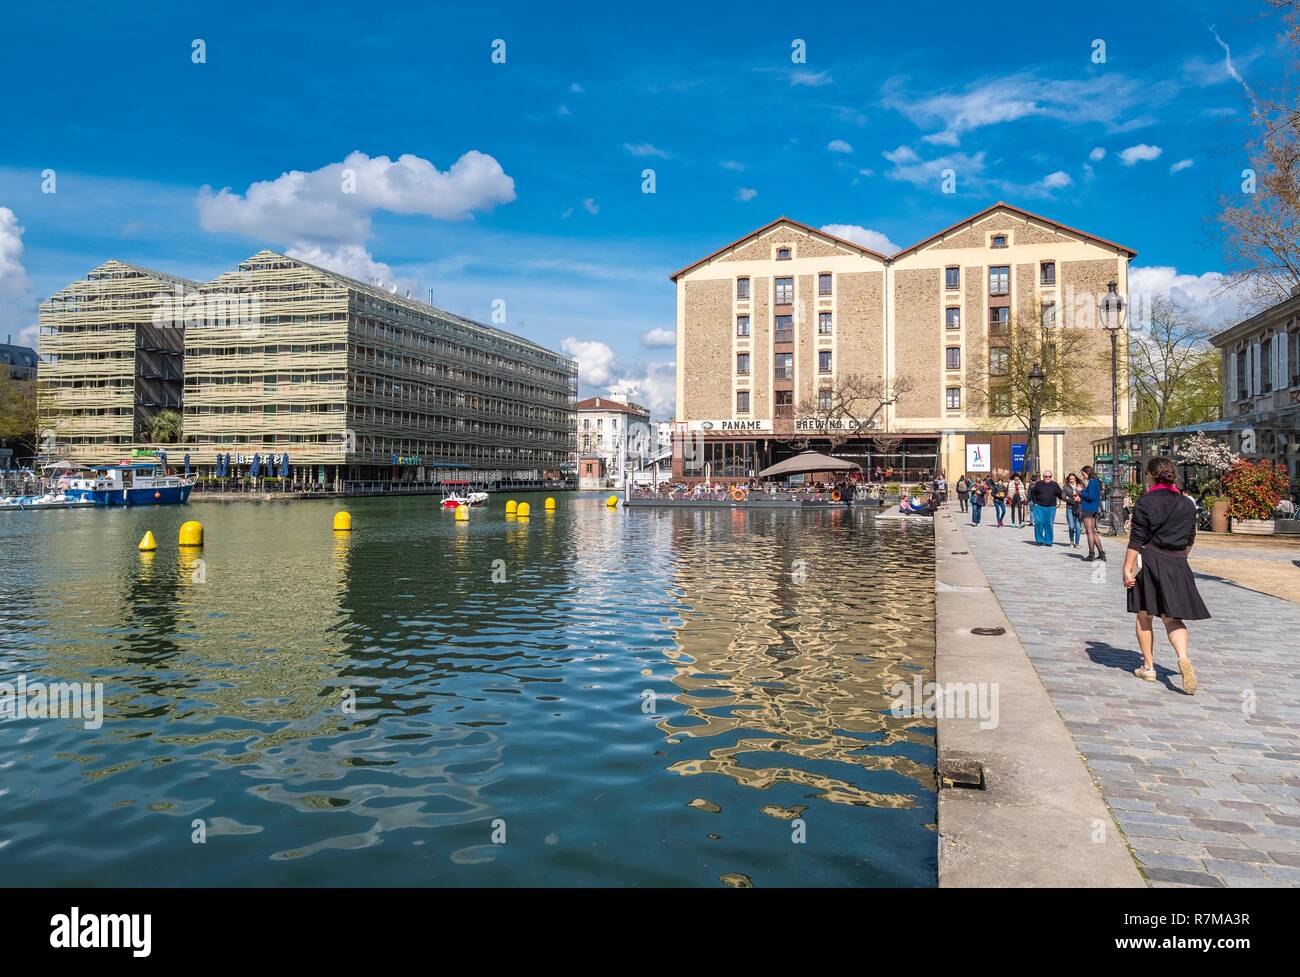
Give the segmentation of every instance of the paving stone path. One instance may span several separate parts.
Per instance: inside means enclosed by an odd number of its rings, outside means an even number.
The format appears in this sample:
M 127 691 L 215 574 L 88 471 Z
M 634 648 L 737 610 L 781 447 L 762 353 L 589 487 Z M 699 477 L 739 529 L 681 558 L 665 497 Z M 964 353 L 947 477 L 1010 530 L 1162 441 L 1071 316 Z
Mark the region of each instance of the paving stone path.
M 1064 523 L 1057 522 L 1054 547 L 1034 547 L 1032 529 L 997 528 L 990 519 L 977 528 L 953 505 L 952 513 L 1027 651 L 1150 884 L 1154 886 L 1300 886 L 1300 606 L 1198 573 L 1197 584 L 1214 619 L 1191 624 L 1191 656 L 1201 684 L 1196 696 L 1184 695 L 1173 651 L 1156 622 L 1156 683 L 1141 682 L 1131 672 L 1141 661 L 1122 585 L 1123 540 L 1103 539 L 1110 559 L 1106 564 L 1081 562 L 1087 548 L 1069 548 Z

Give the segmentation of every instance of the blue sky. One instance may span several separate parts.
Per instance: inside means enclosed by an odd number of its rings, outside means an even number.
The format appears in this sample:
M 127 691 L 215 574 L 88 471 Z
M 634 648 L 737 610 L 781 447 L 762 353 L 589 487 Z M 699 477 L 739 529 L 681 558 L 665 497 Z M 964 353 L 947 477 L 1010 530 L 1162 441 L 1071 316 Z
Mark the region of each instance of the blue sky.
M 672 397 L 673 271 L 782 214 L 818 226 L 835 225 L 878 249 L 909 244 L 1001 198 L 1135 248 L 1139 282 L 1152 289 L 1172 288 L 1213 322 L 1232 314 L 1230 304 L 1212 295 L 1222 261 L 1208 219 L 1220 194 L 1237 192 L 1249 134 L 1245 86 L 1267 91 L 1281 83 L 1280 22 L 1262 0 L 1152 2 L 1079 5 L 1008 2 L 987 6 L 751 4 L 730 14 L 699 4 L 563 4 L 385 5 L 278 3 L 237 15 L 229 4 L 11 4 L 0 17 L 0 58 L 7 96 L 0 105 L 0 230 L 0 333 L 32 336 L 38 301 L 110 256 L 205 280 L 266 245 L 360 276 L 375 275 L 457 312 L 488 321 L 494 300 L 505 300 L 505 328 L 580 356 L 584 392 L 627 392 L 669 417 Z M 938 173 L 956 171 L 957 193 L 942 194 Z M 342 170 L 356 173 L 357 193 L 340 194 Z M 655 170 L 655 194 L 642 193 L 645 168 Z M 55 171 L 56 193 L 41 192 L 45 170 Z M 794 40 L 806 42 L 806 62 L 792 62 Z M 505 41 L 505 63 L 492 62 L 495 39 Z M 194 39 L 204 41 L 206 62 L 192 61 Z M 1096 40 L 1105 42 L 1105 63 L 1093 63 Z

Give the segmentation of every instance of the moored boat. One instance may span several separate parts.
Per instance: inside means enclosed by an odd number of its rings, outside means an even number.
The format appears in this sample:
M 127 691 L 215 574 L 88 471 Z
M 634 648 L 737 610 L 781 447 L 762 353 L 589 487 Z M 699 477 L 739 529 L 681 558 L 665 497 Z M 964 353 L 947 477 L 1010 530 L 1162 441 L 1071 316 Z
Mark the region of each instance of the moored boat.
M 58 486 L 68 498 L 97 506 L 122 506 L 183 504 L 187 502 L 195 479 L 166 474 L 163 467 L 155 462 L 93 466 L 85 469 L 85 475 L 60 477 Z

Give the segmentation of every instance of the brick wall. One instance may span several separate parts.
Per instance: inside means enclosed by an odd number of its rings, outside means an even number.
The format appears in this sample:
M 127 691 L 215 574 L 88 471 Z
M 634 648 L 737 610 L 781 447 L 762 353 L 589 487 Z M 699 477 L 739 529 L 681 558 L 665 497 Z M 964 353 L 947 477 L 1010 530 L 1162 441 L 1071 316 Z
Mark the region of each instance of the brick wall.
M 730 379 L 734 374 L 735 366 L 732 354 L 732 333 L 734 326 L 731 279 L 685 281 L 685 364 L 684 393 L 686 403 L 677 409 L 680 415 L 704 418 L 724 418 L 733 416 Z
M 895 409 L 895 416 L 902 418 L 939 416 L 942 408 L 942 381 L 941 360 L 942 334 L 942 273 L 940 269 L 899 270 L 895 275 L 895 369 L 898 377 L 905 377 L 911 382 L 911 390 L 900 397 Z

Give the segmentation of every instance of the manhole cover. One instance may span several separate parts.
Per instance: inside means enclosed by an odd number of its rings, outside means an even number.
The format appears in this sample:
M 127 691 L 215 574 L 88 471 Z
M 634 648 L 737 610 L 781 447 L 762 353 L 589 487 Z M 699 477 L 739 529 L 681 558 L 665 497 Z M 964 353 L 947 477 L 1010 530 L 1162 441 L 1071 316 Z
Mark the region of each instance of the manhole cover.
M 952 551 L 950 555 L 968 555 L 970 551 Z
M 1005 628 L 999 626 L 990 628 L 981 627 L 971 629 L 972 634 L 983 636 L 998 636 L 1006 633 Z

